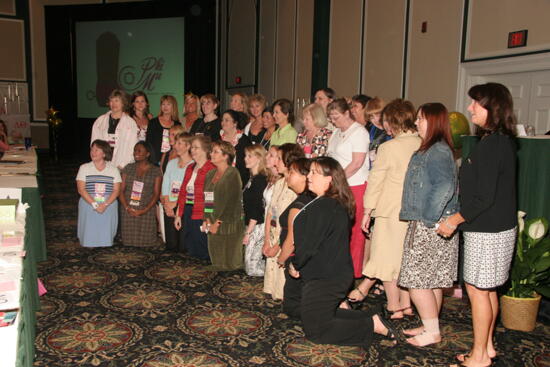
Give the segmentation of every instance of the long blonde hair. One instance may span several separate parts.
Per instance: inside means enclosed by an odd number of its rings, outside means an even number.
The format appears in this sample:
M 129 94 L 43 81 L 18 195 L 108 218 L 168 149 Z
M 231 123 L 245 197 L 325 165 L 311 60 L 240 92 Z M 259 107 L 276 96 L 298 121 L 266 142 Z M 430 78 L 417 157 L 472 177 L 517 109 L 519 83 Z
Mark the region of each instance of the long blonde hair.
M 259 159 L 258 167 L 258 171 L 257 173 L 265 176 L 269 178 L 271 172 L 267 169 L 266 164 L 266 160 L 267 152 L 265 148 L 260 144 L 256 144 L 245 147 L 245 153 L 249 153 L 255 156 Z

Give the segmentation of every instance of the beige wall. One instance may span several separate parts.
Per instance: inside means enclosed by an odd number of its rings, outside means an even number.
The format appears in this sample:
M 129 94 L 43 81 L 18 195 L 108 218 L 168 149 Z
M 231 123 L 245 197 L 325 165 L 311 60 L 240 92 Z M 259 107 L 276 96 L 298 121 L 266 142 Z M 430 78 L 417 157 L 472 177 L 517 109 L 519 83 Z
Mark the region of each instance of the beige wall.
M 228 62 L 227 69 L 227 87 L 251 86 L 255 84 L 256 44 L 256 10 L 255 1 L 251 0 L 232 0 L 229 5 L 228 43 L 227 58 Z M 235 81 L 236 77 L 241 77 L 241 83 L 237 85 Z
M 313 41 L 313 22 L 314 0 L 299 0 L 298 5 L 296 49 L 296 59 L 295 88 L 294 94 L 295 98 L 306 99 L 310 99 L 311 89 L 312 63 Z
M 447 0 L 443 2 L 439 0 L 411 0 L 409 32 L 409 46 L 406 97 L 416 105 L 428 102 L 441 102 L 453 110 L 456 102 L 456 85 L 458 77 L 458 69 L 460 54 L 460 46 L 462 17 L 456 15 L 462 13 L 462 0 Z M 421 27 L 423 22 L 427 22 L 427 33 L 421 33 Z
M 385 99 L 390 99 L 401 95 L 403 68 L 403 52 L 405 28 L 405 22 L 406 0 L 369 0 L 366 11 L 364 77 L 363 91 L 372 96 L 379 96 Z
M 297 98 L 304 99 L 309 99 L 311 92 L 311 71 L 313 40 L 313 22 L 314 0 L 301 0 L 297 2 L 293 0 L 274 0 L 261 2 L 260 11 L 259 69 L 258 82 L 258 92 L 264 95 L 269 103 L 279 98 L 287 98 L 295 102 Z
M 329 54 L 328 77 L 328 86 L 334 89 L 338 96 L 351 96 L 355 94 L 360 90 L 361 53 L 361 38 L 363 7 L 363 0 L 347 0 L 345 1 L 331 1 L 330 31 Z
M 546 0 L 485 0 L 481 1 L 470 1 L 468 42 L 466 59 L 521 53 L 531 51 L 550 49 L 550 1 Z M 528 29 L 527 47 L 507 49 L 508 32 Z

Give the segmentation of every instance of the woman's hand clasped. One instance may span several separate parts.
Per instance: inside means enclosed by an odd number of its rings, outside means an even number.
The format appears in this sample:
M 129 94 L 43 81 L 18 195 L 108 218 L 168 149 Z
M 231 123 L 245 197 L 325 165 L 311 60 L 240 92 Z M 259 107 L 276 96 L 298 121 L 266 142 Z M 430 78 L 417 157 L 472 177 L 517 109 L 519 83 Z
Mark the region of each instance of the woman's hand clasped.
M 451 237 L 456 230 L 458 225 L 464 221 L 461 215 L 458 213 L 447 218 L 443 219 L 438 223 L 439 225 L 436 230 L 436 233 L 445 238 Z
M 290 263 L 288 270 L 289 271 L 289 275 L 293 277 L 294 278 L 298 278 L 300 277 L 300 273 L 294 267 L 292 263 Z

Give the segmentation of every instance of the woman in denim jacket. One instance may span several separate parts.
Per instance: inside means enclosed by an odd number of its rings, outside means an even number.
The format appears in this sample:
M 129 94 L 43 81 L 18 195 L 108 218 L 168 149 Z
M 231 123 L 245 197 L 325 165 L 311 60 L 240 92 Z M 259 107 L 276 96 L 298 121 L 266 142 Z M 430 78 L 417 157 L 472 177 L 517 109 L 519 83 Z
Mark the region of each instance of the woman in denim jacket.
M 414 153 L 409 163 L 405 179 L 400 215 L 400 220 L 410 221 L 405 241 L 398 285 L 409 289 L 410 296 L 419 313 L 423 326 L 413 329 L 405 330 L 405 334 L 413 336 L 407 340 L 413 345 L 423 346 L 439 342 L 441 340 L 438 317 L 442 302 L 442 288 L 451 287 L 457 276 L 458 252 L 458 235 L 447 238 L 439 236 L 436 232 L 437 223 L 458 211 L 457 178 L 457 171 L 452 152 L 452 143 L 447 109 L 441 103 L 429 103 L 421 106 L 418 110 L 416 124 L 422 143 L 418 151 Z

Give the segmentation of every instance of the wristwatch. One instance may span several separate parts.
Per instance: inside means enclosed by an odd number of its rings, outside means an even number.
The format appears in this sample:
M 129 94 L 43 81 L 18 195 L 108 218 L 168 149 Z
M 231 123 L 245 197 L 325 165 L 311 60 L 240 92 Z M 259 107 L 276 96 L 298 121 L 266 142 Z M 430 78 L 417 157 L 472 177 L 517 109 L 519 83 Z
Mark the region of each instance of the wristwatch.
M 95 211 L 99 206 L 99 205 L 98 203 L 94 201 L 92 204 L 91 204 Z

